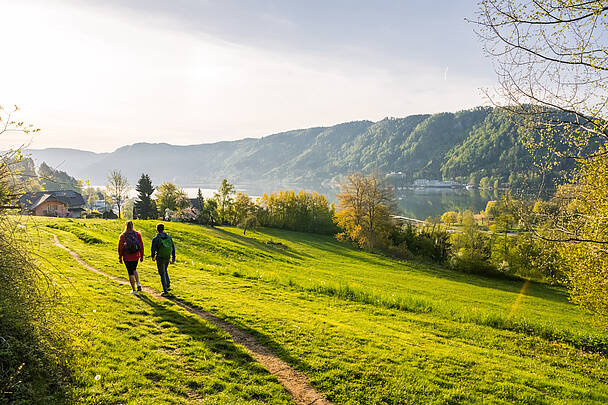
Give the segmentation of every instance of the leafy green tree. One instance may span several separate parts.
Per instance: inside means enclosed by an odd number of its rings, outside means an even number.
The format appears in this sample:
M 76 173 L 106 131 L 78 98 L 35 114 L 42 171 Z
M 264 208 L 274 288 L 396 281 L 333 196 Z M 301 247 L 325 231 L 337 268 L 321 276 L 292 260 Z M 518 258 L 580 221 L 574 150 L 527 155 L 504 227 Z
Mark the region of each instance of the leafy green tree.
M 174 184 L 169 182 L 166 182 L 157 187 L 157 204 L 160 214 L 164 216 L 167 209 L 171 211 L 176 211 L 187 207 L 190 203 L 185 192 Z
M 197 196 L 196 198 L 198 206 L 201 210 L 204 208 L 205 200 L 203 196 L 200 187 L 197 192 Z
M 296 194 L 293 190 L 282 190 L 269 195 L 265 193 L 258 199 L 256 208 L 257 216 L 257 221 L 260 225 L 270 227 L 323 234 L 333 234 L 338 230 L 333 222 L 334 210 L 334 206 L 329 204 L 325 196 L 317 193 L 310 193 L 302 190 Z
M 203 209 L 199 212 L 198 222 L 202 224 L 213 226 L 218 223 L 218 213 L 217 215 L 218 207 L 217 202 L 214 198 L 205 200 Z
M 158 218 L 156 203 L 152 198 L 155 188 L 154 188 L 150 178 L 147 174 L 142 174 L 136 187 L 138 194 L 137 200 L 134 204 L 133 215 L 136 219 L 154 219 Z
M 255 227 L 256 223 L 256 206 L 248 195 L 244 193 L 239 192 L 236 196 L 234 203 L 234 212 L 237 226 L 243 229 L 245 235 L 247 230 Z
M 235 188 L 233 184 L 228 183 L 227 179 L 223 179 L 221 184 L 216 193 L 214 193 L 214 197 L 218 204 L 218 219 L 220 223 L 224 224 L 228 224 L 232 222 L 233 216 L 232 214 L 234 198 L 233 197 L 235 193 Z

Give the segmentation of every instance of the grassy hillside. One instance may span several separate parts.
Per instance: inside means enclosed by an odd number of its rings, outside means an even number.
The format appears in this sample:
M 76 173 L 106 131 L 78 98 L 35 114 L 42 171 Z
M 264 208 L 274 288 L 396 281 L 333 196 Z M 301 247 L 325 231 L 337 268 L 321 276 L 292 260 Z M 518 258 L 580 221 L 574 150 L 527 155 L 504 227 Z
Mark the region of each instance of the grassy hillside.
M 538 284 L 492 279 L 454 273 L 441 269 L 401 262 L 355 250 L 328 237 L 265 229 L 244 238 L 239 230 L 228 228 L 212 229 L 188 224 L 168 224 L 168 231 L 174 238 L 178 252 L 178 263 L 169 269 L 176 297 L 182 301 L 206 309 L 252 333 L 286 361 L 305 373 L 314 385 L 335 403 L 402 403 L 404 398 L 412 402 L 604 402 L 608 400 L 608 370 L 604 353 L 608 334 L 590 322 L 589 316 L 568 302 L 564 291 Z M 128 289 L 78 267 L 73 260 L 50 245 L 50 231 L 92 265 L 108 273 L 125 277 L 127 271 L 117 263 L 116 241 L 123 224 L 118 221 L 79 221 L 44 219 L 26 226 L 38 230 L 44 256 L 57 265 L 70 284 L 75 305 L 87 321 L 78 326 L 81 344 L 92 349 L 80 353 L 77 375 L 77 393 L 93 402 L 113 392 L 126 402 L 136 398 L 121 379 L 128 367 L 118 360 L 138 358 L 138 350 L 147 354 L 131 365 L 140 368 L 133 378 L 151 396 L 173 396 L 184 402 L 209 395 L 232 395 L 233 400 L 288 401 L 277 383 L 240 353 L 237 362 L 228 357 L 228 352 L 240 352 L 214 328 L 181 312 L 176 306 L 143 302 L 128 294 Z M 139 267 L 143 284 L 161 288 L 154 264 L 149 259 Z M 143 233 L 147 251 L 154 232 L 153 221 L 138 221 L 135 226 Z M 114 391 L 104 390 L 91 380 L 100 366 Z M 251 391 L 240 393 L 239 385 L 249 378 L 256 382 Z M 180 362 L 193 366 L 179 369 L 180 377 L 170 377 Z M 136 346 L 125 353 L 121 344 L 125 339 Z M 217 380 L 226 382 L 221 388 L 213 388 Z M 182 383 L 200 377 L 199 383 Z M 164 348 L 167 335 L 171 348 Z M 141 377 L 151 371 L 153 378 Z

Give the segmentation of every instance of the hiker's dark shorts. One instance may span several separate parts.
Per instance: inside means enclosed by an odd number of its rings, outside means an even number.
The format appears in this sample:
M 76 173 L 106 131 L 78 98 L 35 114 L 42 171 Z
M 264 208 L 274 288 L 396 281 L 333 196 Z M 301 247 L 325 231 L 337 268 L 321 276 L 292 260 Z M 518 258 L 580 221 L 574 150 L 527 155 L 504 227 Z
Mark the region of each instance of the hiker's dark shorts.
M 133 261 L 128 261 L 124 260 L 124 263 L 127 269 L 129 276 L 133 276 L 137 268 L 138 262 L 137 260 Z

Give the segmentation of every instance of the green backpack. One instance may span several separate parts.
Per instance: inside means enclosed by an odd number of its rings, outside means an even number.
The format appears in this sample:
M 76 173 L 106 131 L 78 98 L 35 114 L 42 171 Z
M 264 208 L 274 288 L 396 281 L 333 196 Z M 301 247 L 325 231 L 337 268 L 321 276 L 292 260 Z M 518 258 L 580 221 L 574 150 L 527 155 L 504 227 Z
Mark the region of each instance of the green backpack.
M 159 242 L 157 254 L 157 257 L 163 258 L 167 259 L 171 257 L 173 250 L 173 243 L 171 237 L 168 236 L 164 238 L 160 237 L 159 238 Z

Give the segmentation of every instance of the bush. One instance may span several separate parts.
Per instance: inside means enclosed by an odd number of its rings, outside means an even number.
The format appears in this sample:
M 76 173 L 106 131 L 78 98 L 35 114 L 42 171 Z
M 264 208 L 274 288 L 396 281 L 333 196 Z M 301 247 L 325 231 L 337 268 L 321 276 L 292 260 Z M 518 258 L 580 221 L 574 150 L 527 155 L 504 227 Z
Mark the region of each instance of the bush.
M 450 268 L 464 273 L 486 275 L 496 275 L 500 274 L 499 270 L 487 260 L 485 256 L 461 249 L 458 253 L 452 256 L 450 262 Z
M 421 257 L 430 259 L 438 263 L 443 263 L 448 259 L 450 251 L 449 234 L 447 231 L 434 228 L 424 228 L 418 229 L 409 223 L 408 225 L 393 228 L 389 236 L 390 245 L 389 253 L 400 257 L 407 258 L 413 256 Z
M 60 303 L 58 292 L 49 279 L 36 267 L 28 253 L 29 249 L 24 244 L 13 239 L 17 226 L 2 218 L 0 228 L 0 283 L 2 290 L 0 297 L 0 394 L 0 402 L 5 399 L 10 403 L 61 403 L 64 394 L 63 387 L 69 375 L 68 366 L 68 352 L 63 328 L 65 323 L 56 308 Z

